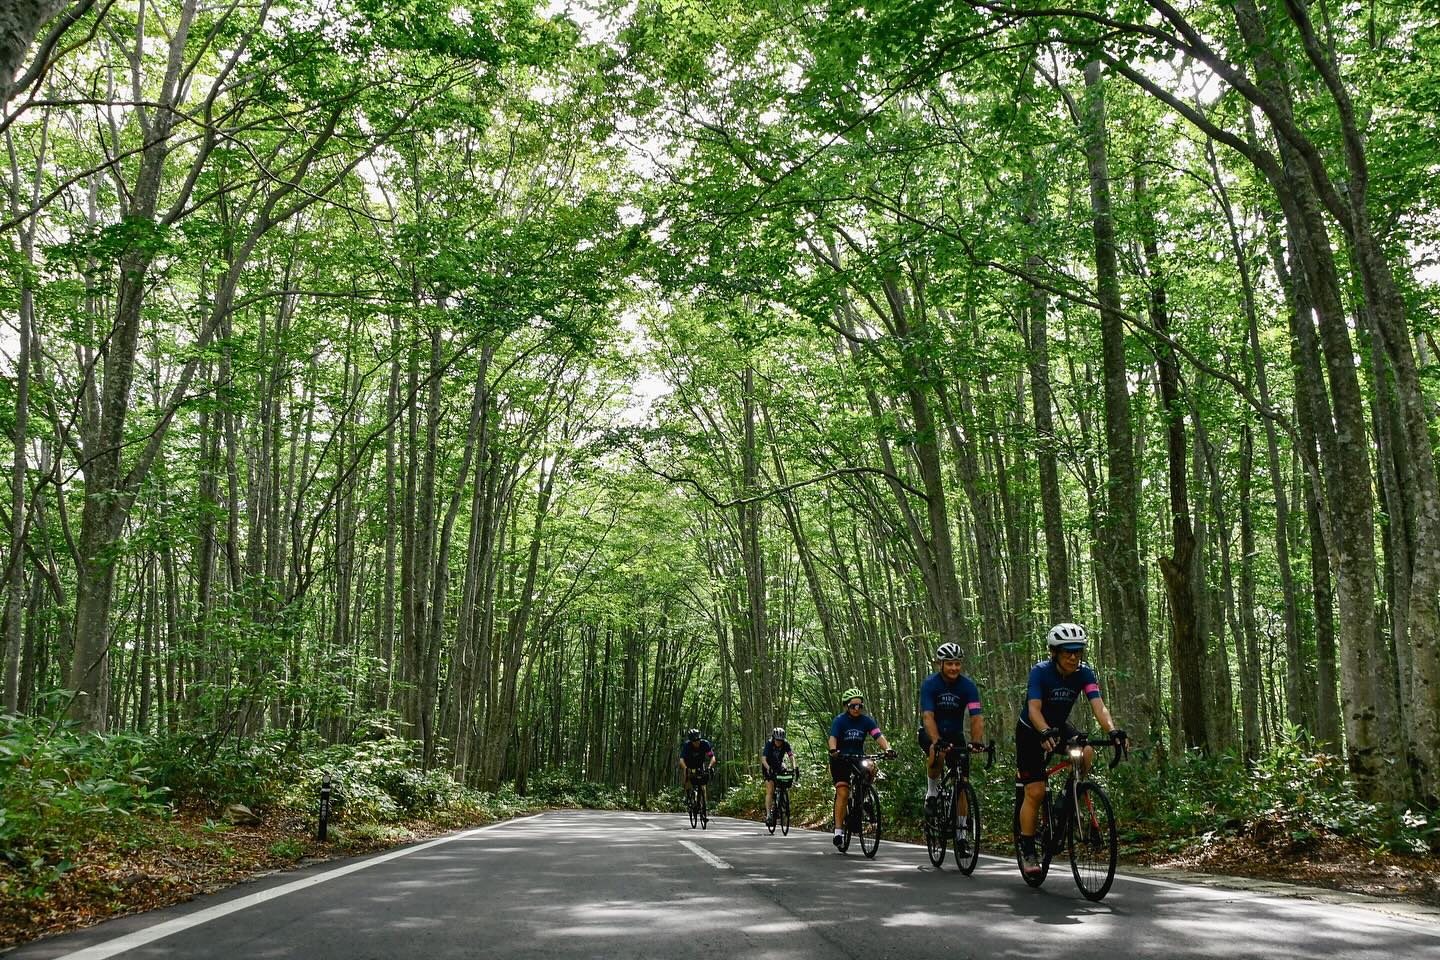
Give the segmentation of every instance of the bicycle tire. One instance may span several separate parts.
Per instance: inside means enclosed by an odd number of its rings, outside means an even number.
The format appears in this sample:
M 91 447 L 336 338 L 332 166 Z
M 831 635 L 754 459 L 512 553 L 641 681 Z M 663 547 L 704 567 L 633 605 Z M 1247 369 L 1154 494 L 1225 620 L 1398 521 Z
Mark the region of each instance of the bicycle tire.
M 1117 837 L 1113 810 L 1108 797 L 1098 783 L 1086 781 L 1078 785 L 1076 800 L 1078 815 L 1069 817 L 1068 841 L 1072 872 L 1078 888 L 1086 899 L 1097 902 L 1104 898 L 1113 884 L 1118 852 Z
M 959 845 L 955 845 L 953 854 L 957 867 L 963 875 L 971 875 L 978 864 L 980 840 L 980 809 L 978 795 L 973 786 L 968 780 L 962 780 L 956 792 L 956 799 L 951 809 L 951 825 L 955 834 L 963 833 L 958 827 L 958 813 L 959 799 L 962 795 L 965 799 L 968 813 L 963 835 L 968 842 L 968 854 L 962 857 Z
M 791 823 L 790 805 L 788 795 L 788 790 L 784 791 L 780 800 L 780 806 L 779 817 L 782 834 L 782 836 L 788 836 Z
M 708 805 L 707 798 L 702 794 L 699 804 L 699 811 L 698 815 L 700 823 L 700 827 L 703 831 L 708 825 Z
M 1043 800 L 1037 812 L 1035 843 L 1040 857 L 1041 871 L 1032 875 L 1025 872 L 1020 841 L 1020 826 L 1019 821 L 1021 801 L 1023 797 L 1023 791 L 1017 790 L 1013 819 L 1014 856 L 1022 877 L 1028 886 L 1036 888 L 1042 885 L 1047 876 L 1051 860 L 1051 851 L 1049 805 L 1048 794 Z
M 878 795 L 874 788 L 867 788 L 861 805 L 860 814 L 861 823 L 860 842 L 862 851 L 867 858 L 874 859 L 878 851 L 881 837 L 882 821 Z
M 692 790 L 687 796 L 687 812 L 689 817 L 690 825 L 692 829 L 696 827 L 698 823 L 698 806 L 695 792 Z
M 946 815 L 926 811 L 923 820 L 927 853 L 933 866 L 938 869 L 943 866 L 946 854 L 947 837 L 949 832 Z M 949 811 L 953 802 L 949 791 L 942 788 L 935 805 L 937 811 Z

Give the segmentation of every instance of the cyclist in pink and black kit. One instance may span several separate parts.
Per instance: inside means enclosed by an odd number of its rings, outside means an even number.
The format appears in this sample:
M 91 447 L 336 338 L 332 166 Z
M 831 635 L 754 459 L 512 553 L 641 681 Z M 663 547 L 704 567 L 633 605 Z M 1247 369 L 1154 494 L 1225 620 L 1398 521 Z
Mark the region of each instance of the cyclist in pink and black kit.
M 1027 700 L 1016 727 L 1017 782 L 1025 788 L 1019 818 L 1019 839 L 1025 873 L 1039 873 L 1042 869 L 1035 841 L 1038 810 L 1045 794 L 1046 762 L 1050 751 L 1078 731 L 1066 721 L 1076 701 L 1082 694 L 1089 702 L 1096 719 L 1113 741 L 1124 742 L 1126 734 L 1117 728 L 1102 699 L 1096 675 L 1090 665 L 1080 661 L 1088 641 L 1084 626 L 1072 623 L 1063 623 L 1053 626 L 1046 638 L 1052 657 L 1036 664 L 1029 673 Z M 1094 749 L 1087 747 L 1082 763 L 1087 770 L 1092 761 Z

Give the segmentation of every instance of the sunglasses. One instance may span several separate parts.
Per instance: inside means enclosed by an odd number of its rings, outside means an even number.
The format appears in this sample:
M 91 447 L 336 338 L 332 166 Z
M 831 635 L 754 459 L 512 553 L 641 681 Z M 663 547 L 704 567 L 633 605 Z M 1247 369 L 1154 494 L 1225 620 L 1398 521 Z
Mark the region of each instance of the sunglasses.
M 846 704 L 847 709 L 859 709 L 863 706 L 863 702 L 851 702 Z

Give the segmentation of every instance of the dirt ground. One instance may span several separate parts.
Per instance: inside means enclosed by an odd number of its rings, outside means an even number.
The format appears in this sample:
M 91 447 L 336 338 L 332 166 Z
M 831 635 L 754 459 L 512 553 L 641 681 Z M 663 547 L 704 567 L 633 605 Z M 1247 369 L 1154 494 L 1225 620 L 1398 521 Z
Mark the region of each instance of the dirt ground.
M 1422 857 L 1377 853 L 1367 847 L 1330 838 L 1317 841 L 1313 847 L 1299 850 L 1246 837 L 1234 838 L 1207 847 L 1202 853 L 1178 856 L 1168 854 L 1137 857 L 1136 861 L 1147 866 L 1286 882 L 1440 907 L 1440 857 Z

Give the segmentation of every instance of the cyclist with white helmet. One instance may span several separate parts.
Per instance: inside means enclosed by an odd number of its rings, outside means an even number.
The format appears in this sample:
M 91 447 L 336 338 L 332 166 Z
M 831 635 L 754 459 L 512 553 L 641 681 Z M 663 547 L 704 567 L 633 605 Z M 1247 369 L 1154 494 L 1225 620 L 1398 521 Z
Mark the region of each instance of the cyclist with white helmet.
M 1097 678 L 1092 668 L 1081 659 L 1089 640 L 1084 627 L 1074 623 L 1060 623 L 1051 628 L 1047 636 L 1050 658 L 1036 664 L 1029 672 L 1027 699 L 1016 728 L 1017 780 L 1024 788 L 1019 827 L 1023 867 L 1026 873 L 1039 873 L 1042 869 L 1035 843 L 1037 812 L 1045 793 L 1046 761 L 1049 752 L 1077 731 L 1066 720 L 1080 695 L 1086 696 L 1098 723 L 1114 741 L 1124 741 L 1125 732 L 1117 728 L 1101 696 Z M 1087 770 L 1093 758 L 1093 749 L 1086 747 L 1083 765 Z
M 864 712 L 864 697 L 859 689 L 851 686 L 841 696 L 846 710 L 834 718 L 828 740 L 832 779 L 836 792 L 834 811 L 835 831 L 833 841 L 837 848 L 843 844 L 843 822 L 849 795 L 851 777 L 864 754 L 866 736 L 874 737 L 887 755 L 893 757 L 894 752 L 875 720 Z
M 767 815 L 766 821 L 767 827 L 772 826 L 775 814 L 774 803 L 775 776 L 785 768 L 785 757 L 789 757 L 791 771 L 797 769 L 793 749 L 785 738 L 785 730 L 781 727 L 775 727 L 762 750 L 761 756 L 762 776 L 765 783 L 766 794 L 765 807 Z
M 939 794 L 939 786 L 946 762 L 953 767 L 961 764 L 963 754 L 945 748 L 975 749 L 966 746 L 965 719 L 969 718 L 970 742 L 980 744 L 985 739 L 981 700 L 977 685 L 963 671 L 963 652 L 957 643 L 945 642 L 936 649 L 934 656 L 938 669 L 923 681 L 920 688 L 921 724 L 917 737 L 921 750 L 927 755 L 927 782 L 926 805 L 930 814 Z M 962 795 L 958 826 L 963 833 L 969 813 Z
M 717 762 L 712 743 L 702 737 L 699 728 L 692 728 L 687 731 L 685 742 L 681 746 L 679 754 L 679 763 L 682 773 L 682 789 L 687 789 L 693 784 L 699 788 L 703 795 L 710 772 Z

